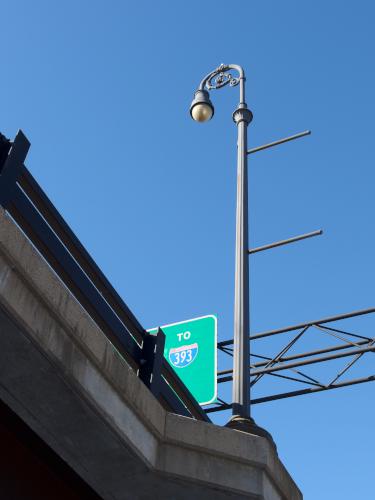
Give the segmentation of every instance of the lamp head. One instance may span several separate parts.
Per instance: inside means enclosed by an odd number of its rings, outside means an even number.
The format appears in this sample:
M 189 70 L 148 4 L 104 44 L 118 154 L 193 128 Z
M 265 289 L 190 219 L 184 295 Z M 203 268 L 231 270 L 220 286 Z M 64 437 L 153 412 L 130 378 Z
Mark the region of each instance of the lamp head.
M 210 100 L 208 91 L 203 89 L 195 92 L 194 98 L 191 104 L 190 109 L 190 113 L 192 118 L 196 121 L 201 122 L 205 122 L 210 120 L 214 114 L 214 108 Z

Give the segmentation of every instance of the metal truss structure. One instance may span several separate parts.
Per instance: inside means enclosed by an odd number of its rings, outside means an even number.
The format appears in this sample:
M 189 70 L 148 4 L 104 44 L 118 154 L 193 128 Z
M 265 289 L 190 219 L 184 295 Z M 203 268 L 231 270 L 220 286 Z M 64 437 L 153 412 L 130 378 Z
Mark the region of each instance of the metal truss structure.
M 332 323 L 356 317 L 375 313 L 375 308 L 369 308 L 287 327 L 255 334 L 249 337 L 250 341 L 254 342 L 264 338 L 293 332 L 295 335 L 279 352 L 272 356 L 268 356 L 252 353 L 251 358 L 259 359 L 260 361 L 250 363 L 250 386 L 252 387 L 260 381 L 265 375 L 280 378 L 294 383 L 305 384 L 304 388 L 276 394 L 267 395 L 251 400 L 251 404 L 258 404 L 293 397 L 346 387 L 352 385 L 375 381 L 375 373 L 366 377 L 342 380 L 342 376 L 348 372 L 366 353 L 375 352 L 375 337 L 366 336 L 351 332 L 331 326 Z M 341 343 L 320 349 L 292 354 L 287 354 L 306 333 L 310 329 L 314 329 L 339 341 Z M 338 371 L 330 381 L 326 383 L 301 371 L 300 367 L 321 363 L 327 363 L 333 360 L 346 357 L 350 358 L 346 365 Z M 232 405 L 220 399 L 216 405 L 206 409 L 207 413 L 215 412 L 230 409 Z M 227 340 L 218 343 L 218 349 L 232 357 L 232 340 Z M 232 370 L 218 371 L 218 383 L 224 383 L 232 380 Z

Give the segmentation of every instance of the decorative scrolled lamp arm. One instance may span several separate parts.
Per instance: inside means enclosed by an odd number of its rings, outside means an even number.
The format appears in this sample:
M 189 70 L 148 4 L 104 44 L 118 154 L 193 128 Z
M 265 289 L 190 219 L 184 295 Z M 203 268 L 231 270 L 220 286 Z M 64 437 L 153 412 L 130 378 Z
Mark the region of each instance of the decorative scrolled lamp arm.
M 211 119 L 214 114 L 214 108 L 209 96 L 209 90 L 214 90 L 219 89 L 227 85 L 234 87 L 235 86 L 240 85 L 240 101 L 238 109 L 246 109 L 247 107 L 245 100 L 245 76 L 243 68 L 238 65 L 227 65 L 221 64 L 220 66 L 204 77 L 195 93 L 190 109 L 190 114 L 195 121 L 201 122 L 205 122 Z M 235 77 L 228 71 L 233 70 L 238 72 L 239 76 Z

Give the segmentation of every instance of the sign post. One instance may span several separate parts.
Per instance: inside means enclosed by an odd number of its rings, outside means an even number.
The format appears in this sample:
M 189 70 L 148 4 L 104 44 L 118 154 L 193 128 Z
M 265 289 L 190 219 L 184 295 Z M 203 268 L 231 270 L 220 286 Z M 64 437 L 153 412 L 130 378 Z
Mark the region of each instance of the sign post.
M 217 400 L 217 319 L 215 315 L 210 315 L 162 326 L 160 327 L 166 336 L 164 356 L 180 378 L 190 391 L 200 405 L 208 405 Z M 156 334 L 158 329 L 154 328 L 147 331 L 151 334 Z

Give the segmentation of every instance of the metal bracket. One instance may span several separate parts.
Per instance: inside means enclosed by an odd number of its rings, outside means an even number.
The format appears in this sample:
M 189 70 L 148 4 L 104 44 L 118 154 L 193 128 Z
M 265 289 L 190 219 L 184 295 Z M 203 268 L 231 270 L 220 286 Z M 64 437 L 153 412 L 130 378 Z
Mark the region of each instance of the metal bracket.
M 263 150 L 282 144 L 299 138 L 304 137 L 311 134 L 311 130 L 306 130 L 306 131 L 287 137 L 267 144 L 257 147 L 251 149 L 247 151 L 247 154 L 252 154 L 259 151 Z
M 251 249 L 248 250 L 248 253 L 251 254 L 270 249 L 288 244 L 323 234 L 323 230 L 319 230 L 301 235 L 287 239 L 278 241 L 267 245 L 265 245 Z
M 157 397 L 160 391 L 160 386 L 162 374 L 162 368 L 164 351 L 165 341 L 165 333 L 159 328 L 156 335 L 147 334 L 144 340 L 142 350 L 142 356 L 140 362 L 139 377 L 151 391 L 153 395 Z

